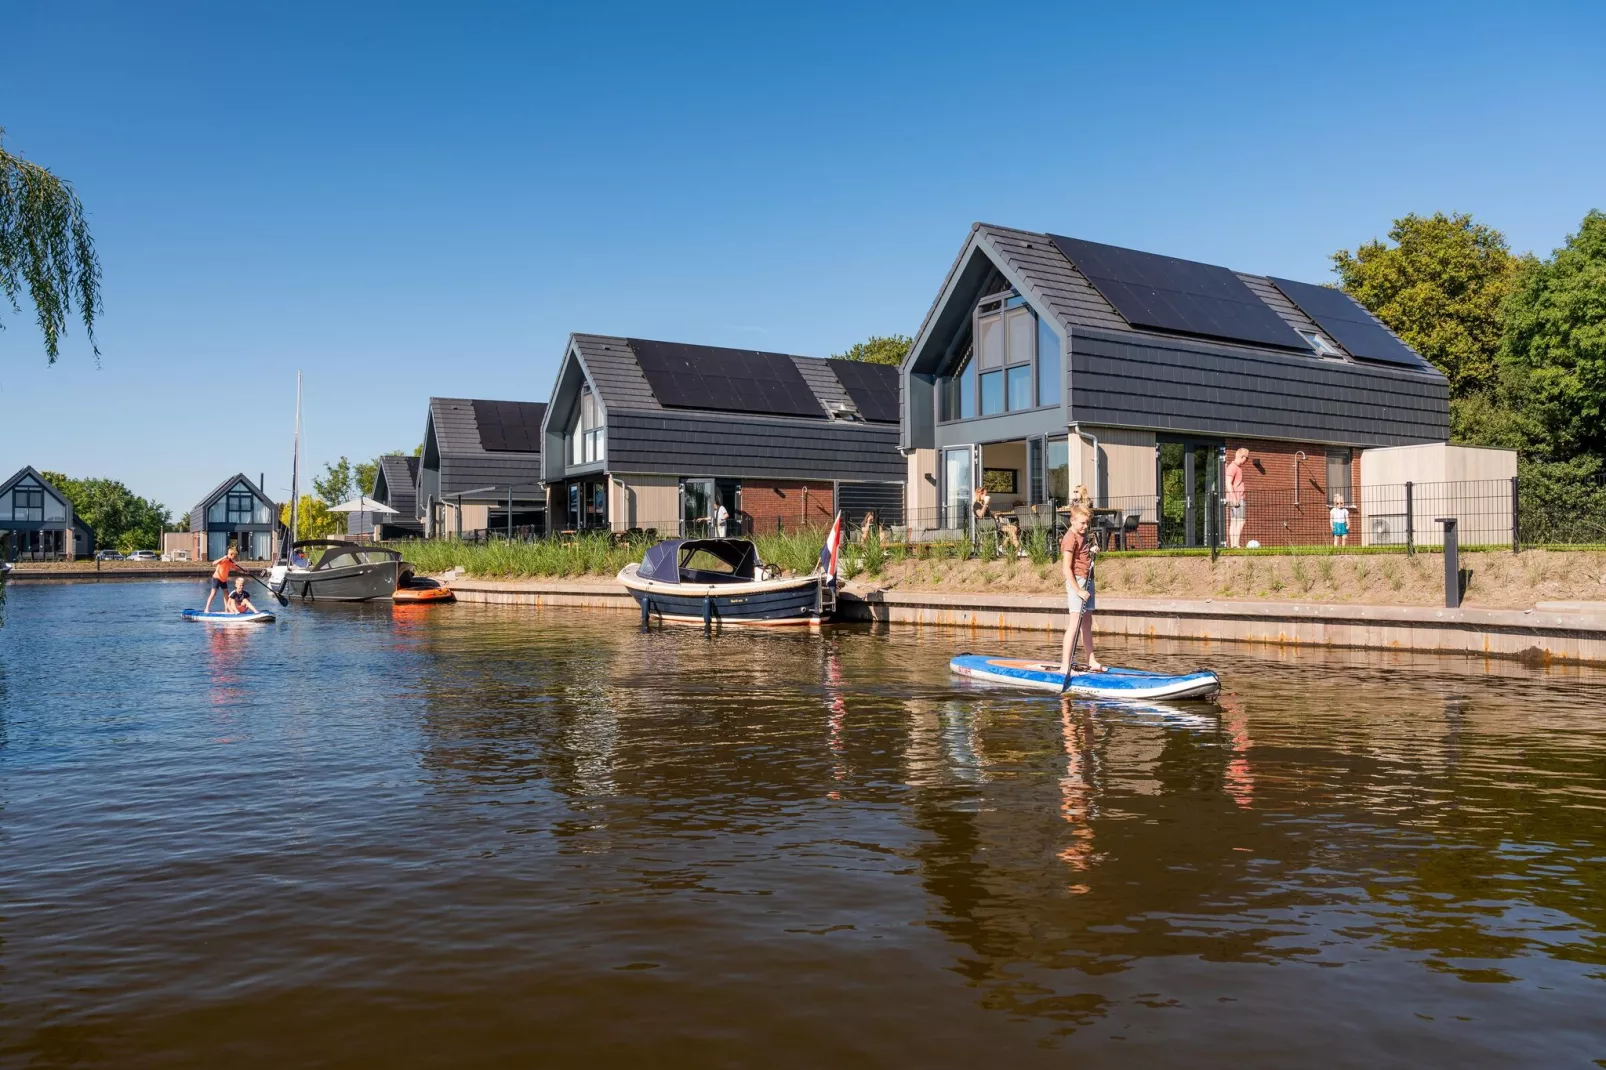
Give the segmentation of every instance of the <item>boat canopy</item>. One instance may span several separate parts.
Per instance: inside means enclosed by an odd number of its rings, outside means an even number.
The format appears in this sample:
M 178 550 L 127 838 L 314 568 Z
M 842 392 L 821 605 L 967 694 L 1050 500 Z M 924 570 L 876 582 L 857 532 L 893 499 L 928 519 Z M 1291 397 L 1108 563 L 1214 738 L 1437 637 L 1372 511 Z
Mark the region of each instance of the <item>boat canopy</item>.
M 758 561 L 755 545 L 747 539 L 706 539 L 668 540 L 658 543 L 647 550 L 637 571 L 639 579 L 670 583 L 688 582 L 695 583 L 750 582 L 755 578 Z
M 379 563 L 392 560 L 401 560 L 401 552 L 386 547 L 340 540 L 324 539 L 299 540 L 292 544 L 292 549 L 305 550 L 318 547 L 327 548 L 313 568 L 317 570 L 348 567 L 359 564 Z

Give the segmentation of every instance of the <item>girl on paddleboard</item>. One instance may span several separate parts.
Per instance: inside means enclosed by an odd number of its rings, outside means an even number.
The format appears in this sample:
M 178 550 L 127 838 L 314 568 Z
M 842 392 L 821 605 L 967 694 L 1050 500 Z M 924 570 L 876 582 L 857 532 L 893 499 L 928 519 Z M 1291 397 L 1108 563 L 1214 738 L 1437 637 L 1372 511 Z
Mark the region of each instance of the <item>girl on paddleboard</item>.
M 1068 676 L 1073 668 L 1071 663 L 1073 645 L 1080 630 L 1081 644 L 1086 653 L 1089 672 L 1103 672 L 1106 667 L 1096 659 L 1093 650 L 1091 615 L 1095 608 L 1095 588 L 1092 573 L 1094 547 L 1088 533 L 1092 510 L 1084 503 L 1079 503 L 1070 510 L 1068 529 L 1061 543 L 1062 569 L 1071 619 L 1063 641 L 1060 673 Z

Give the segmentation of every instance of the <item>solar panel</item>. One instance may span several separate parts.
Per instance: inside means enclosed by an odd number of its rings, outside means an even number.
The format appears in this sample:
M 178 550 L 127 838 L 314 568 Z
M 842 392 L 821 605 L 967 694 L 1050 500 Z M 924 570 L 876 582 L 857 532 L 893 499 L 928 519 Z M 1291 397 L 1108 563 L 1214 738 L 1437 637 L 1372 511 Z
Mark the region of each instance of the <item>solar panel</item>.
M 1427 362 L 1393 335 L 1347 294 L 1334 288 L 1272 277 L 1272 283 L 1355 358 L 1418 368 L 1431 368 Z
M 900 422 L 900 369 L 894 366 L 839 359 L 832 359 L 827 362 L 863 418 L 868 422 L 895 423 Z
M 484 450 L 498 452 L 541 452 L 540 424 L 546 409 L 545 403 L 472 400 L 472 404 L 481 445 Z
M 825 418 L 824 409 L 789 356 L 773 353 L 633 339 L 627 340 L 654 395 L 664 407 L 702 409 L 743 413 Z
M 1222 267 L 1050 234 L 1054 243 L 1131 326 L 1307 352 L 1311 347 L 1231 271 Z

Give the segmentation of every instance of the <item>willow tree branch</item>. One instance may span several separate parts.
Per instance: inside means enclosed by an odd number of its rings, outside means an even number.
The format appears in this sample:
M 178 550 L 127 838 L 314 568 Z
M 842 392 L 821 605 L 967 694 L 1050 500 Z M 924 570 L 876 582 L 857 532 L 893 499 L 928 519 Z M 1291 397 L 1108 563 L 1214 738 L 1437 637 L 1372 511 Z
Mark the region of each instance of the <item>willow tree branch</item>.
M 59 342 L 76 305 L 95 356 L 99 357 L 93 325 L 102 308 L 100 288 L 101 270 L 81 204 L 71 185 L 39 166 L 6 151 L 3 145 L 4 128 L 0 128 L 0 287 L 14 312 L 21 313 L 19 299 L 25 290 L 34 307 L 50 363 L 59 357 Z

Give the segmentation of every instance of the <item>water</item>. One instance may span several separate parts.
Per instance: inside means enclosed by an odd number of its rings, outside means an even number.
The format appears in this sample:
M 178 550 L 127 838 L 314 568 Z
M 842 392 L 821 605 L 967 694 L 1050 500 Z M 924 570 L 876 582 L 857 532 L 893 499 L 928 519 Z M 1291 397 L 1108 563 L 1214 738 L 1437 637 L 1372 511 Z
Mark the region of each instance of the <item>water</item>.
M 1437 658 L 1110 642 L 1100 653 L 1131 665 L 1222 668 L 1230 691 L 1219 705 L 1129 711 L 955 686 L 944 665 L 957 649 L 1048 652 L 1048 638 L 905 630 L 806 636 L 637 632 L 629 615 L 457 608 L 292 607 L 279 625 L 230 631 L 178 621 L 199 584 L 11 585 L 0 635 L 0 1066 L 358 1067 L 975 1065 L 1048 1066 L 1595 1066 L 1606 1057 L 1606 704 L 1599 674 Z

